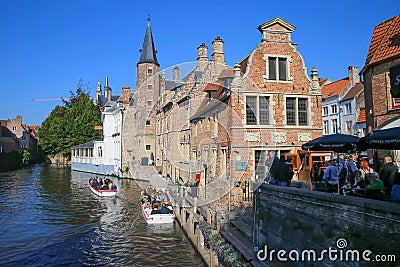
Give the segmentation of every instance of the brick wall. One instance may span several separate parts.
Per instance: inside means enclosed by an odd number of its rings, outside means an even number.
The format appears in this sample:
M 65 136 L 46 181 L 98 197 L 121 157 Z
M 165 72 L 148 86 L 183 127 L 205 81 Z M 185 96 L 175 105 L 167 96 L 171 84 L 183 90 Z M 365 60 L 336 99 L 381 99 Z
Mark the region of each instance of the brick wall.
M 321 250 L 330 247 L 337 248 L 336 241 L 340 238 L 345 238 L 348 244 L 347 249 L 370 250 L 374 253 L 395 254 L 400 257 L 398 246 L 400 242 L 400 208 L 399 204 L 369 199 L 296 189 L 263 184 L 260 188 L 257 200 L 257 221 L 259 230 L 259 245 L 267 244 L 270 249 L 311 249 Z

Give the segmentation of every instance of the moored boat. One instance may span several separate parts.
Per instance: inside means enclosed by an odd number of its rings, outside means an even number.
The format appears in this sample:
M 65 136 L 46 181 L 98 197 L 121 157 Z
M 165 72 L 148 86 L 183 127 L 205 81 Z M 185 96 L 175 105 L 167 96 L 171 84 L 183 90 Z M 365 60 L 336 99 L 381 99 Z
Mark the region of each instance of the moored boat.
M 116 186 L 111 180 L 107 179 L 105 180 L 109 180 L 109 182 L 105 182 L 105 186 L 104 187 L 100 187 L 98 183 L 98 181 L 94 181 L 92 177 L 88 182 L 90 190 L 95 194 L 98 196 L 102 197 L 105 196 L 112 196 L 116 195 L 117 191 L 117 187 Z M 112 183 L 111 189 L 110 190 L 109 183 Z M 105 188 L 108 187 L 108 189 Z

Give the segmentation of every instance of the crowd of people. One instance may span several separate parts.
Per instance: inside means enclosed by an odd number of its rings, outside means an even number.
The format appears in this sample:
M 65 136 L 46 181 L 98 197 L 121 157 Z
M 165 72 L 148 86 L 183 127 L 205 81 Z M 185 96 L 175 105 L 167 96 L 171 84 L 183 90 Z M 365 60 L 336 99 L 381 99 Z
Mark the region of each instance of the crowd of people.
M 323 184 L 326 191 L 331 192 L 337 192 L 343 194 L 347 192 L 359 192 L 367 197 L 400 202 L 400 169 L 394 164 L 392 156 L 388 155 L 384 157 L 383 166 L 380 170 L 373 170 L 373 159 L 363 158 L 358 158 L 355 154 L 351 154 L 346 157 L 341 153 L 337 159 L 328 160 L 324 166 L 319 162 L 315 162 L 311 172 L 311 179 L 313 184 Z M 285 156 L 281 155 L 281 158 L 276 157 L 274 151 L 270 151 L 265 164 L 267 169 L 267 173 L 263 182 L 283 186 L 289 186 L 294 173 L 291 163 L 285 161 Z
M 145 209 L 151 209 L 151 214 L 171 214 L 173 213 L 173 209 L 168 197 L 163 190 L 160 189 L 157 191 L 155 186 L 150 184 L 146 189 L 146 190 L 141 191 L 141 194 L 140 201 L 142 205 Z
M 111 180 L 108 178 L 104 179 L 96 176 L 90 180 L 91 185 L 99 190 L 116 190 L 117 188 L 116 184 Z
M 364 158 L 358 159 L 356 155 L 352 154 L 345 158 L 343 154 L 338 157 L 338 160 L 328 160 L 322 179 L 326 184 L 329 191 L 350 192 L 354 189 L 364 193 L 367 197 L 371 196 L 385 200 L 400 201 L 400 175 L 398 167 L 393 163 L 393 159 L 390 155 L 384 156 L 384 166 L 378 171 L 373 169 L 373 159 Z

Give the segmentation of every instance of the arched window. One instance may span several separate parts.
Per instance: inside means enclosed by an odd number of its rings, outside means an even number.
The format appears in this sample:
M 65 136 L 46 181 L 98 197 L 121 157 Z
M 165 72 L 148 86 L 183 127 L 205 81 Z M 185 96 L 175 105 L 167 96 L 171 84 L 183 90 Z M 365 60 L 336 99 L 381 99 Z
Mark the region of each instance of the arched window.
M 101 145 L 98 149 L 98 157 L 103 157 L 102 149 Z
M 148 67 L 148 75 L 152 75 L 153 73 L 153 71 L 151 67 Z

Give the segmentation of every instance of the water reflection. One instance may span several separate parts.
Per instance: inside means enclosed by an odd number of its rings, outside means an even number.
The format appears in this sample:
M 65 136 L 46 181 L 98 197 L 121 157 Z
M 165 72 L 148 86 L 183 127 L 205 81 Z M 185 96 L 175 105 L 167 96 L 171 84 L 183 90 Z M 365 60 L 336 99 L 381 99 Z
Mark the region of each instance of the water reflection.
M 70 169 L 36 165 L 31 169 L 22 170 L 8 173 L 0 173 L 0 182 L 2 186 L 0 193 L 0 223 L 2 227 L 0 231 L 0 266 L 57 266 L 61 265 L 74 266 L 203 266 L 202 262 L 193 249 L 177 223 L 170 225 L 147 225 L 142 217 L 137 201 L 141 190 L 134 181 L 114 179 L 119 189 L 117 195 L 113 197 L 98 197 L 89 190 L 87 183 L 90 175 L 78 172 L 71 172 Z

